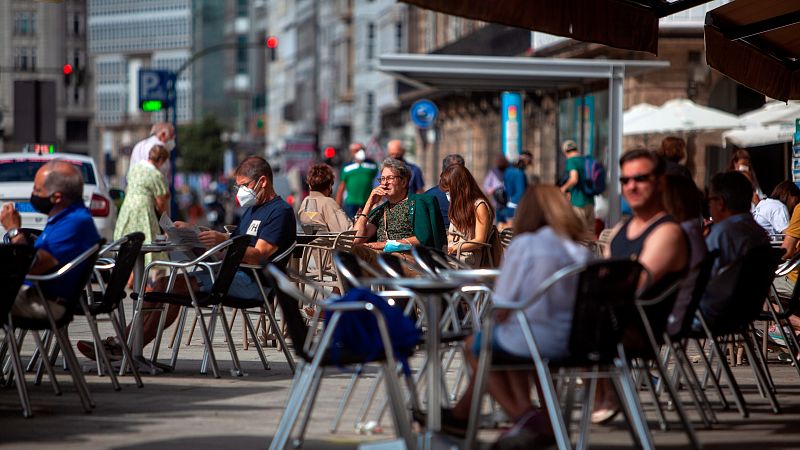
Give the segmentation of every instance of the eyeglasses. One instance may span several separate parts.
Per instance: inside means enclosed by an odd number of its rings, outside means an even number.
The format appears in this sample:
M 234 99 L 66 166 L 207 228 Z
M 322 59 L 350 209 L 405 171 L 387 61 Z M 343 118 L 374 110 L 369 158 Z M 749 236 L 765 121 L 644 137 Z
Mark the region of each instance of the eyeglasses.
M 242 184 L 234 184 L 233 188 L 234 192 L 237 192 L 240 188 L 245 187 L 249 187 L 247 186 L 256 180 L 250 180 Z
M 621 185 L 624 186 L 628 184 L 628 182 L 633 181 L 637 183 L 640 183 L 651 180 L 650 179 L 653 175 L 651 172 L 646 174 L 642 174 L 629 177 L 621 176 L 619 179 Z
M 400 176 L 390 175 L 388 176 L 383 176 L 379 178 L 379 181 L 381 184 L 388 181 L 393 181 L 397 180 L 401 178 Z

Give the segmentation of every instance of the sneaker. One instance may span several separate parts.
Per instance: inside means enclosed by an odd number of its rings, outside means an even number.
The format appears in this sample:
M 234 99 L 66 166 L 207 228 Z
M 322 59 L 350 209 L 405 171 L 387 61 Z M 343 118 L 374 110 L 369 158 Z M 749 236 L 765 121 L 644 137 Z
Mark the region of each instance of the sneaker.
M 787 347 L 786 343 L 776 326 L 771 326 L 768 331 L 768 338 L 773 342 L 778 345 L 782 347 Z
M 119 361 L 122 359 L 123 355 L 122 349 L 119 343 L 117 343 L 115 337 L 109 337 L 102 341 L 102 344 L 107 355 L 110 361 Z M 79 340 L 76 345 L 77 349 L 87 358 L 96 361 L 97 357 L 95 350 L 94 341 Z

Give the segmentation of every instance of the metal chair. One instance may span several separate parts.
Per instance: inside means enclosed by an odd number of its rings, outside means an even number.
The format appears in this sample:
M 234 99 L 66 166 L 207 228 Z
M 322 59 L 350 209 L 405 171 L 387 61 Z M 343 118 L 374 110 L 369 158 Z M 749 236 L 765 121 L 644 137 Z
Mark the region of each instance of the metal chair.
M 131 294 L 133 299 L 138 300 L 133 319 L 135 325 L 141 318 L 143 301 L 194 308 L 204 339 L 205 350 L 204 361 L 209 357 L 211 363 L 213 376 L 219 378 L 219 371 L 213 348 L 212 338 L 208 330 L 213 327 L 213 323 L 207 326 L 202 308 L 211 307 L 210 316 L 220 314 L 226 323 L 225 312 L 219 306 L 229 289 L 249 242 L 249 236 L 242 235 L 227 240 L 208 250 L 195 260 L 186 262 L 154 261 L 147 265 L 140 290 L 144 295 Z M 189 275 L 189 270 L 196 267 L 201 267 L 218 256 L 225 249 L 225 253 L 216 276 L 212 275 L 214 282 L 209 293 L 196 293 L 192 290 Z M 148 272 L 154 267 L 165 267 L 170 269 L 169 281 L 166 292 L 144 292 Z M 226 324 L 223 328 L 236 372 L 239 377 L 243 374 L 228 327 Z M 188 294 L 171 293 L 171 290 L 176 276 L 183 276 L 187 287 Z M 174 345 L 171 363 L 173 370 L 176 363 L 180 341 Z M 135 327 L 128 337 L 128 345 L 132 345 L 134 334 L 140 331 Z M 128 358 L 123 357 L 123 369 Z M 201 270 L 212 270 L 207 267 Z M 202 367 L 200 373 L 205 373 Z
M 20 317 L 9 315 L 7 333 L 19 329 L 31 332 L 41 360 L 50 380 L 56 395 L 60 395 L 61 391 L 55 376 L 53 367 L 58 351 L 63 352 L 66 368 L 68 368 L 85 411 L 90 412 L 95 405 L 90 394 L 79 363 L 66 334 L 66 328 L 73 318 L 72 305 L 78 302 L 91 277 L 101 245 L 105 241 L 101 240 L 53 273 L 42 275 L 27 275 L 26 280 L 32 282 L 30 289 L 36 289 L 39 298 L 43 299 L 47 298 L 43 293 L 41 283 L 52 283 L 61 281 L 65 275 L 77 273 L 74 290 L 65 297 L 60 299 L 66 306 L 65 312 L 57 321 L 54 317 L 50 307 L 49 301 L 41 301 L 42 306 L 48 319 L 36 319 Z M 43 344 L 38 331 L 48 330 L 51 336 L 55 336 L 56 342 L 53 352 L 49 353 L 49 341 Z M 21 370 L 21 362 L 18 351 L 11 350 L 11 356 L 17 358 L 13 363 L 17 378 L 22 379 L 24 375 Z M 20 340 L 16 345 L 22 345 Z
M 485 320 L 482 327 L 479 362 L 476 374 L 465 449 L 477 448 L 477 430 L 486 376 L 492 365 L 510 370 L 529 370 L 533 366 L 544 396 L 542 400 L 546 408 L 560 449 L 572 448 L 564 414 L 553 381 L 553 370 L 563 369 L 564 374 L 571 377 L 579 376 L 589 381 L 585 391 L 577 448 L 585 448 L 596 378 L 611 378 L 621 398 L 629 421 L 633 428 L 631 432 L 635 441 L 647 450 L 654 447 L 638 398 L 622 339 L 626 331 L 624 327 L 631 326 L 630 318 L 635 312 L 634 301 L 642 267 L 638 262 L 627 260 L 607 260 L 569 266 L 558 271 L 543 282 L 532 297 L 512 306 L 503 305 L 503 309 L 511 309 L 511 320 L 518 320 L 531 357 L 504 361 L 493 357 L 490 349 L 494 320 Z M 571 328 L 569 345 L 571 356 L 561 361 L 551 361 L 543 358 L 524 313 L 525 309 L 559 282 L 573 282 L 577 284 L 576 299 Z
M 395 425 L 407 448 L 416 448 L 404 402 L 400 385 L 396 375 L 397 362 L 392 351 L 391 340 L 382 314 L 370 304 L 362 302 L 332 303 L 318 301 L 299 290 L 292 280 L 274 265 L 268 265 L 267 270 L 273 286 L 297 355 L 301 360 L 294 377 L 284 412 L 269 448 L 273 450 L 284 449 L 305 405 L 306 410 L 299 427 L 299 436 L 294 442 L 295 447 L 301 446 L 303 437 L 318 391 L 324 368 L 334 365 L 357 365 L 369 363 L 381 363 L 386 379 L 386 387 L 390 398 Z M 363 355 L 348 353 L 346 349 L 339 349 L 340 356 L 335 362 L 330 356 L 333 334 L 343 312 L 367 310 L 375 315 L 385 351 L 373 359 L 365 359 Z M 326 315 L 325 326 L 318 333 L 318 322 L 314 322 L 308 327 L 299 311 L 301 304 L 312 304 Z M 313 284 L 308 284 L 306 288 L 313 288 Z
M 32 417 L 32 412 L 24 378 L 24 372 L 19 353 L 19 347 L 10 318 L 10 311 L 27 273 L 35 258 L 35 251 L 31 246 L 19 244 L 8 244 L 0 246 L 0 301 L 0 324 L 5 332 L 5 340 L 2 348 L 10 350 L 12 367 L 17 390 L 24 417 Z M 6 358 L 3 352 L 0 356 L 0 362 Z M 4 381 L 2 375 L 0 370 L 0 380 Z
M 101 287 L 100 291 L 89 290 L 85 301 L 80 301 L 78 305 L 74 305 L 73 314 L 85 316 L 95 342 L 95 354 L 99 356 L 97 360 L 98 375 L 103 375 L 101 360 L 106 368 L 115 390 L 120 389 L 115 372 L 111 364 L 108 356 L 101 342 L 97 322 L 100 315 L 105 314 L 111 323 L 123 352 L 127 359 L 131 357 L 130 350 L 126 343 L 124 331 L 125 323 L 115 313 L 119 308 L 122 301 L 127 295 L 125 288 L 136 263 L 137 258 L 145 238 L 144 234 L 140 232 L 135 232 L 125 236 L 106 247 L 109 251 L 115 249 L 117 253 L 116 257 L 102 265 L 96 265 L 94 269 L 102 274 L 96 278 Z M 137 367 L 133 365 L 132 372 L 138 387 L 144 387 Z M 107 282 L 103 282 L 104 277 L 102 272 L 110 270 L 110 274 L 107 278 Z

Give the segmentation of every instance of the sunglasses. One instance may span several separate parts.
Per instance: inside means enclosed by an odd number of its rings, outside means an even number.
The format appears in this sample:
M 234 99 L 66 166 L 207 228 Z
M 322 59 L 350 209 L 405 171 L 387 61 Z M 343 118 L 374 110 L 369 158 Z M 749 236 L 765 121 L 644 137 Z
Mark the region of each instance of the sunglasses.
M 619 179 L 621 185 L 627 185 L 631 181 L 638 183 L 649 181 L 653 175 L 651 172 L 646 174 L 642 174 L 629 177 L 621 176 Z

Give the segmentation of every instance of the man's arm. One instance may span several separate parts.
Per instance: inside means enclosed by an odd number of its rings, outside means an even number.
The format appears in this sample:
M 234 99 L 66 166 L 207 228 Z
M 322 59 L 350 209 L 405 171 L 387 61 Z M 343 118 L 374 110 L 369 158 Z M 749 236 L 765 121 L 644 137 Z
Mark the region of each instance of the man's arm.
M 569 176 L 567 180 L 560 188 L 561 192 L 565 193 L 573 187 L 578 184 L 579 180 L 579 175 L 577 170 L 569 170 Z
M 341 206 L 343 206 L 343 197 L 345 189 L 345 184 L 343 180 L 340 180 L 337 188 L 336 197 L 336 202 Z
M 255 246 L 247 248 L 241 263 L 248 264 L 261 265 L 267 261 L 278 250 L 278 246 L 262 239 L 258 239 Z
M 656 228 L 646 239 L 639 257 L 639 262 L 650 272 L 653 284 L 669 273 L 682 270 L 686 266 L 688 259 L 688 249 L 684 235 L 679 225 L 675 223 L 664 223 Z M 640 282 L 640 287 L 647 281 L 644 277 Z

